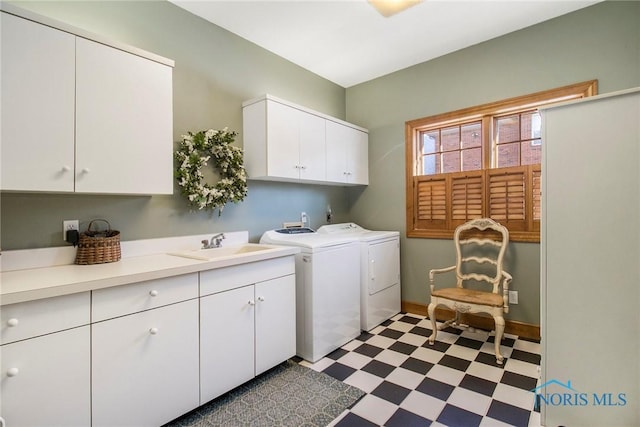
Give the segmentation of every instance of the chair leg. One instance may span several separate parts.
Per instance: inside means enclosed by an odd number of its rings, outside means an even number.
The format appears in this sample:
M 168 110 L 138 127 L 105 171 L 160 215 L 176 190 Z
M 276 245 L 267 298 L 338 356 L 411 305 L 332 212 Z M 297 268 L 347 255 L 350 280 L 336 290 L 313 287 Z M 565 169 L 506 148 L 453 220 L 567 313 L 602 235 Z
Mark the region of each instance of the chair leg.
M 503 336 L 504 332 L 505 324 L 504 318 L 501 316 L 494 317 L 495 325 L 495 348 L 496 360 L 497 364 L 502 365 L 504 359 L 500 352 L 500 348 L 501 340 Z
M 434 344 L 437 334 L 437 326 L 436 322 L 435 311 L 436 305 L 432 303 L 430 303 L 428 307 L 428 315 L 431 321 L 432 328 L 432 332 L 433 331 L 431 335 L 428 339 L 429 344 L 432 345 Z

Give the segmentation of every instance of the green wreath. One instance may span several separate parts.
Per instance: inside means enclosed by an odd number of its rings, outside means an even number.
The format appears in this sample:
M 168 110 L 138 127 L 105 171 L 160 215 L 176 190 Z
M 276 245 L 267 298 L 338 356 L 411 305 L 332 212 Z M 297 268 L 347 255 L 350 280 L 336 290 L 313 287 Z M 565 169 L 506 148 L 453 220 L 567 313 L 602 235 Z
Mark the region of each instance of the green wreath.
M 219 209 L 219 216 L 229 200 L 235 203 L 243 201 L 247 194 L 246 172 L 243 166 L 243 149 L 231 145 L 238 134 L 225 128 L 219 131 L 211 129 L 194 133 L 190 132 L 182 137 L 179 148 L 174 155 L 177 162 L 176 178 L 182 194 L 187 196 L 190 205 L 200 210 L 206 209 L 211 210 Z M 201 169 L 206 166 L 211 159 L 221 179 L 214 186 L 203 182 L 204 177 Z

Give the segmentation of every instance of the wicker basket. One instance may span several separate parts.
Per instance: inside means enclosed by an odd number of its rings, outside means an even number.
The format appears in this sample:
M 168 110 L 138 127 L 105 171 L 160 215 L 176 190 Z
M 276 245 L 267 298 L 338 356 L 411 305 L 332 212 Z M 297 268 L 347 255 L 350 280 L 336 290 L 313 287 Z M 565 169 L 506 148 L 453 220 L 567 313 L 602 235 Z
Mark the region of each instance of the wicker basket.
M 75 262 L 75 264 L 84 265 L 99 264 L 119 261 L 121 258 L 120 235 L 120 231 L 112 230 L 109 222 L 103 219 L 93 219 L 88 226 L 87 231 L 80 233 L 78 247 Z M 101 221 L 107 223 L 108 229 L 103 231 L 95 231 L 91 228 L 96 221 Z

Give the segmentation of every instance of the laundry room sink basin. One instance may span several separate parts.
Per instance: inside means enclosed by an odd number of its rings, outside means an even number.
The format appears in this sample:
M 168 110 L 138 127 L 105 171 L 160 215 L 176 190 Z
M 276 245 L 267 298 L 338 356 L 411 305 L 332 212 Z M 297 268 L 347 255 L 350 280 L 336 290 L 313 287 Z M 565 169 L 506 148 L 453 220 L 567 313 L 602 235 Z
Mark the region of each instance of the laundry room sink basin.
M 170 253 L 170 255 L 206 261 L 212 261 L 221 258 L 241 256 L 264 251 L 271 251 L 279 249 L 268 245 L 248 243 L 236 246 L 222 247 Z

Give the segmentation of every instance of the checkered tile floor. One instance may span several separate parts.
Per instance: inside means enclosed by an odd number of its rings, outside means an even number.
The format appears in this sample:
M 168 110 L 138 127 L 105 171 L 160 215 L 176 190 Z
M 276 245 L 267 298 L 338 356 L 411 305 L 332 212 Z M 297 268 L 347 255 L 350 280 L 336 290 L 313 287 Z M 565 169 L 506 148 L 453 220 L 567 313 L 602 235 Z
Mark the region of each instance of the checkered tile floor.
M 430 319 L 417 315 L 401 313 L 328 355 L 314 364 L 304 361 L 299 363 L 360 388 L 368 394 L 333 421 L 332 426 L 340 427 L 369 426 L 409 427 L 414 426 L 540 426 L 540 414 L 534 410 L 534 393 L 528 391 L 536 387 L 539 377 L 540 343 L 505 334 L 500 348 L 505 359 L 503 366 L 495 363 L 493 334 L 485 331 L 470 332 L 449 328 L 439 332 L 436 343 L 431 347 L 426 340 L 431 333 Z

